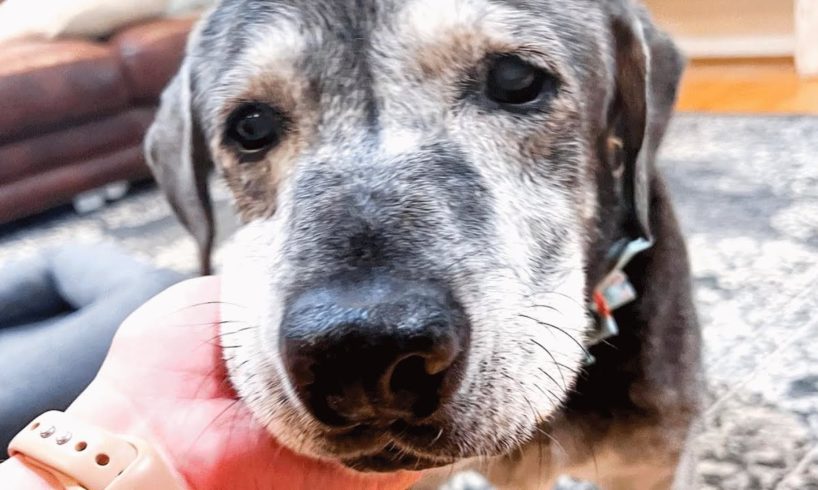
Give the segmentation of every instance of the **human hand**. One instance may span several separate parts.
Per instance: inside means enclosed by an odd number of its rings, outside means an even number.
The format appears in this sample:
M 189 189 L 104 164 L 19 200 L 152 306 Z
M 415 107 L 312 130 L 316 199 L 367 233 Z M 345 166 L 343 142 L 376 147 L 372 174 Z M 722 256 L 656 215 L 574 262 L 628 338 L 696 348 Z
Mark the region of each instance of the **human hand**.
M 257 423 L 229 385 L 219 343 L 220 299 L 219 278 L 209 277 L 189 281 L 175 286 L 147 303 L 124 322 L 96 379 L 67 410 L 69 414 L 113 432 L 141 437 L 153 443 L 188 482 L 191 488 L 198 490 L 285 489 L 405 489 L 418 479 L 418 473 L 402 472 L 386 475 L 356 473 L 334 462 L 312 460 L 281 446 Z

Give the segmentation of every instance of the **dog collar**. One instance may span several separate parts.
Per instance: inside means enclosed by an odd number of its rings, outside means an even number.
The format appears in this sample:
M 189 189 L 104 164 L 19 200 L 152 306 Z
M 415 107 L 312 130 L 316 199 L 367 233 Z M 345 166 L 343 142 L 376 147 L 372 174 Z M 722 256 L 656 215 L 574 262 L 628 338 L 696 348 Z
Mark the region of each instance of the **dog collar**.
M 594 288 L 589 308 L 596 320 L 593 328 L 586 340 L 586 346 L 590 347 L 619 334 L 618 325 L 613 315 L 614 311 L 631 302 L 637 298 L 637 293 L 624 270 L 634 257 L 652 247 L 653 241 L 642 238 L 634 240 L 623 239 L 619 241 L 609 250 L 608 259 L 613 265 L 609 272 Z M 589 363 L 593 363 L 593 358 L 589 355 Z

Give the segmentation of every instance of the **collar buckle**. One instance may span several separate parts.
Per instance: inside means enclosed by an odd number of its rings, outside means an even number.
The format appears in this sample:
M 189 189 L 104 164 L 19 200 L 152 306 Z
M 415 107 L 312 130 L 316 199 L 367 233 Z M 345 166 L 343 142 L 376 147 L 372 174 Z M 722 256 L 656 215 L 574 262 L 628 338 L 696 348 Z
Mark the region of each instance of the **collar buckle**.
M 588 307 L 596 320 L 593 329 L 589 334 L 585 343 L 587 347 L 591 347 L 619 334 L 619 327 L 612 312 L 634 301 L 638 296 L 624 269 L 632 260 L 635 256 L 647 250 L 653 246 L 653 241 L 642 238 L 634 240 L 623 239 L 614 244 L 609 251 L 608 260 L 614 264 L 610 271 L 595 287 L 592 294 L 592 300 Z M 586 364 L 591 364 L 595 361 L 590 354 Z

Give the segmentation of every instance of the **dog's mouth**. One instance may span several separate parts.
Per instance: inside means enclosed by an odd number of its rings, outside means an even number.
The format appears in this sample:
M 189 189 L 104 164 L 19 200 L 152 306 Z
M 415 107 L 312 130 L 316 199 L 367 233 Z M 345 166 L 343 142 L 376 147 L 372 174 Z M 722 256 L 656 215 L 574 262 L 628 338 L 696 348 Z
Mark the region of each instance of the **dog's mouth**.
M 450 464 L 460 458 L 452 453 L 452 446 L 445 436 L 446 432 L 445 427 L 429 425 L 411 425 L 397 420 L 386 427 L 377 427 L 369 425 L 360 425 L 344 430 L 326 434 L 322 437 L 325 450 L 332 454 L 344 464 L 354 470 L 366 472 L 392 472 L 402 470 L 423 470 Z

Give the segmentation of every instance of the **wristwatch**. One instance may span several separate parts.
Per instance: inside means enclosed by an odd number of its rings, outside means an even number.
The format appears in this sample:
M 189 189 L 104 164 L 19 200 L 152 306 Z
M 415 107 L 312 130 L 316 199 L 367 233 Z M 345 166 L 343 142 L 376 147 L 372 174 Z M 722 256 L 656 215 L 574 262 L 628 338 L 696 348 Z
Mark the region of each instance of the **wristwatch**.
M 188 490 L 184 480 L 147 441 L 135 437 L 118 435 L 78 420 L 63 412 L 51 411 L 39 416 L 13 438 L 9 446 L 9 455 L 20 457 L 27 463 L 50 473 L 68 490 Z

